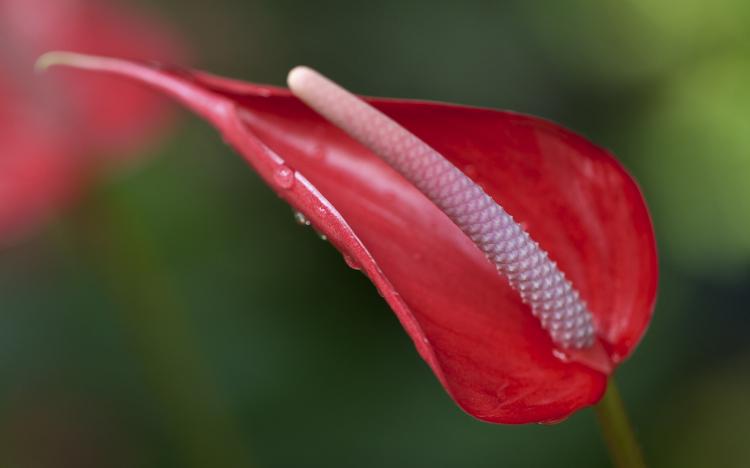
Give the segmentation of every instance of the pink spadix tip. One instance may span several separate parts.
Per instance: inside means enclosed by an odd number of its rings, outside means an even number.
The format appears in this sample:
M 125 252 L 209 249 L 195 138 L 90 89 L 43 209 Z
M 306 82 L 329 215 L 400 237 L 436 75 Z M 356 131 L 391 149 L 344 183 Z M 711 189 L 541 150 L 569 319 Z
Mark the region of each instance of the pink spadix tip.
M 548 255 L 513 218 L 478 185 L 434 149 L 389 117 L 312 69 L 305 67 L 295 67 L 288 75 L 288 86 L 296 96 L 329 121 L 376 154 L 413 184 L 449 217 L 476 245 L 519 294 L 557 346 L 565 350 L 582 350 L 593 346 L 596 341 L 596 332 L 592 315 L 574 287 Z

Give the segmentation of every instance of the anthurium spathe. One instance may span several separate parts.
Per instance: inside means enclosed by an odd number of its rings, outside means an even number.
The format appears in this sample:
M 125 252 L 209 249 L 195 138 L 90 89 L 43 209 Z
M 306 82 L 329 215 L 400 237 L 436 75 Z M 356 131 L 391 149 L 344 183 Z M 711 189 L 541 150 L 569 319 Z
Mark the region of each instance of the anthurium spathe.
M 302 214 L 344 254 L 349 264 L 364 271 L 387 300 L 420 353 L 454 400 L 471 415 L 490 422 L 515 423 L 555 421 L 599 400 L 612 370 L 633 351 L 649 323 L 655 298 L 657 270 L 653 231 L 649 215 L 637 185 L 609 153 L 551 122 L 508 112 L 419 101 L 357 98 L 309 69 L 298 69 L 289 76 L 292 90 L 231 80 L 200 72 L 159 67 L 118 59 L 55 52 L 42 58 L 41 65 L 62 64 L 128 76 L 168 93 L 214 125 L 281 197 Z
M 168 120 L 168 109 L 162 97 L 133 83 L 109 80 L 96 76 L 74 76 L 68 71 L 42 75 L 34 73 L 34 62 L 39 55 L 50 48 L 63 48 L 90 53 L 116 54 L 134 58 L 157 58 L 163 60 L 178 60 L 184 56 L 181 43 L 167 25 L 122 8 L 113 0 L 0 0 L 0 29 L 2 36 L 0 47 L 0 243 L 33 227 L 75 195 L 90 176 L 113 158 L 132 154 L 132 150 L 159 131 Z

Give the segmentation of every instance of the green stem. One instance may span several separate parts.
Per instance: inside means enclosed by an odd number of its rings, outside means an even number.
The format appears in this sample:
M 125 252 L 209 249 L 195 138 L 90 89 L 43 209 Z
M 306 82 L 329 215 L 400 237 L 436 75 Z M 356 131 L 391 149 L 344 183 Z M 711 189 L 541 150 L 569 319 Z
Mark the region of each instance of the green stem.
M 148 230 L 139 225 L 139 219 L 131 213 L 122 196 L 100 188 L 75 214 L 72 225 L 75 244 L 96 268 L 121 309 L 123 326 L 129 331 L 141 355 L 146 372 L 175 446 L 184 458 L 181 464 L 191 468 L 247 466 L 248 455 L 232 417 L 224 403 L 211 372 L 196 341 L 186 308 L 174 290 L 169 277 L 164 270 L 159 254 L 148 234 Z
M 641 451 L 625 409 L 614 379 L 610 377 L 607 389 L 602 399 L 594 408 L 599 423 L 614 466 L 618 468 L 642 468 L 646 467 Z

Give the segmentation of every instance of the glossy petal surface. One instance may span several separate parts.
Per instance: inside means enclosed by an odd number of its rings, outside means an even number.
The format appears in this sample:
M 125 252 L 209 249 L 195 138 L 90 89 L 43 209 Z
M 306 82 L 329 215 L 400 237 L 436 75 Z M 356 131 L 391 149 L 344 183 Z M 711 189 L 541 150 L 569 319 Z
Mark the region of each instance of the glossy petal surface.
M 376 156 L 317 115 L 285 90 L 215 77 L 204 73 L 163 69 L 115 59 L 78 57 L 67 62 L 80 67 L 126 75 L 164 90 L 214 124 L 278 194 L 309 219 L 350 260 L 367 274 L 387 300 L 419 351 L 456 402 L 471 415 L 490 422 L 519 423 L 560 420 L 579 408 L 595 403 L 603 393 L 607 373 L 561 358 L 547 334 L 520 299 L 471 241 L 419 191 Z M 651 221 L 637 185 L 609 153 L 551 122 L 507 112 L 416 101 L 368 99 L 371 103 L 428 143 L 466 173 L 522 224 L 560 266 L 586 300 L 595 318 L 600 344 L 611 368 L 632 351 L 648 325 L 656 293 L 657 265 Z

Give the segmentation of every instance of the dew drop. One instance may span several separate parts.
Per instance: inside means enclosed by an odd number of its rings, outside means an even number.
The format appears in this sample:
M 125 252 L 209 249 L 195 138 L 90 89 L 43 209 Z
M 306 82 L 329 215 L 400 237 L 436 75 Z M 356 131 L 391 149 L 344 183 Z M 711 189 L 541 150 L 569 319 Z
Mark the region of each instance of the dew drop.
M 328 240 L 327 236 L 325 234 L 318 232 L 318 236 L 321 240 L 326 241 Z
M 304 226 L 309 226 L 310 222 L 302 212 L 296 211 L 294 213 L 294 218 L 297 223 Z
M 351 268 L 355 270 L 359 270 L 362 268 L 361 267 L 356 260 L 347 254 L 344 254 L 343 257 L 347 265 Z
M 555 357 L 561 361 L 566 363 L 570 362 L 570 357 L 565 353 L 564 352 L 554 348 L 552 352 Z
M 276 170 L 274 174 L 274 180 L 281 188 L 286 189 L 290 189 L 294 184 L 294 172 L 288 167 L 282 165 L 278 168 Z

